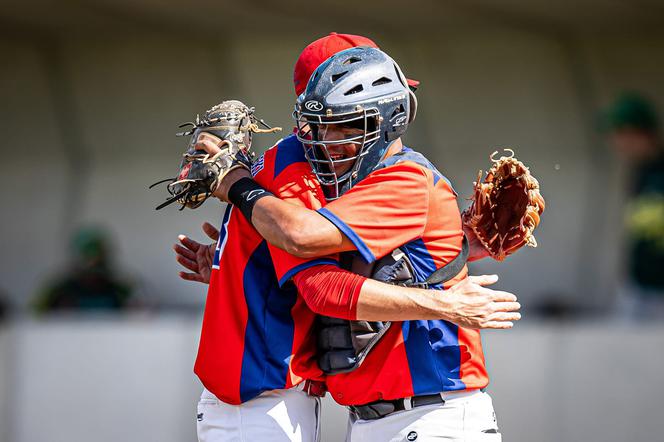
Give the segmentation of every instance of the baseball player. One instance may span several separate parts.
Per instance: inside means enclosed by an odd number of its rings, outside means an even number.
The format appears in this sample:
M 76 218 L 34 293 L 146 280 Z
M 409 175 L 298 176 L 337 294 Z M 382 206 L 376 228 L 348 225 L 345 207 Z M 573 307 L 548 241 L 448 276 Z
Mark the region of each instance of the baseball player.
M 302 391 L 315 392 L 316 383 L 302 381 L 319 379 L 321 374 L 313 359 L 313 350 L 305 338 L 313 322 L 313 315 L 291 288 L 278 289 L 278 280 L 287 281 L 291 274 L 304 268 L 334 262 L 328 258 L 310 261 L 298 260 L 268 246 L 245 220 L 229 207 L 225 212 L 214 256 L 200 346 L 195 370 L 206 387 L 199 405 L 199 439 L 204 440 L 231 440 L 242 437 L 247 439 L 312 440 L 316 437 L 317 402 Z M 317 201 L 324 200 L 303 156 L 301 146 L 289 137 L 270 150 L 254 167 L 255 179 L 285 199 L 294 198 L 312 208 L 320 207 Z M 415 307 L 412 294 L 400 297 L 402 293 L 416 290 L 387 286 L 380 288 L 395 296 L 388 300 L 395 306 L 404 301 L 409 309 L 398 308 L 397 312 L 412 311 L 412 317 L 441 317 L 447 308 L 449 319 L 454 320 L 449 303 L 425 295 L 427 291 L 417 290 L 420 299 L 428 301 L 427 310 Z M 192 252 L 208 252 L 185 237 L 182 243 L 191 249 L 178 248 L 178 261 L 196 272 L 200 269 Z M 475 284 L 466 282 L 456 286 L 460 295 L 469 296 L 477 303 L 481 299 L 488 305 L 487 296 L 494 293 Z M 474 326 L 492 326 L 486 320 L 488 315 L 476 314 L 480 309 L 469 309 L 457 317 L 472 322 Z M 357 306 L 375 300 L 370 297 L 360 297 Z M 337 313 L 324 305 L 318 310 L 324 313 Z M 502 323 L 493 326 L 507 326 Z
M 316 211 L 282 201 L 241 171 L 229 173 L 214 194 L 220 198 L 231 201 L 269 242 L 296 255 L 313 260 L 314 265 L 301 264 L 284 273 L 282 280 L 290 276 L 310 306 L 323 297 L 335 305 L 332 316 L 355 320 L 403 319 L 402 323 L 394 323 L 365 357 L 362 364 L 351 371 L 331 371 L 325 382 L 336 401 L 351 408 L 351 423 L 348 440 L 409 440 L 445 437 L 451 440 L 500 440 L 490 397 L 482 391 L 488 383 L 479 332 L 442 320 L 412 320 L 416 316 L 401 315 L 394 304 L 380 299 L 373 289 L 378 283 L 339 269 L 332 261 L 316 261 L 332 253 L 353 251 L 369 263 L 381 258 L 398 248 L 408 256 L 416 282 L 425 283 L 433 273 L 451 263 L 462 251 L 463 233 L 455 194 L 449 182 L 421 155 L 403 146 L 400 137 L 414 117 L 416 101 L 396 63 L 380 50 L 365 47 L 346 50 L 331 57 L 313 73 L 304 93 L 299 97 L 295 112 L 299 139 L 313 171 L 323 186 L 328 204 Z M 492 312 L 492 319 L 511 323 L 519 318 L 513 304 Z M 217 150 L 213 139 L 201 139 L 198 147 L 213 155 Z M 445 284 L 445 289 L 465 278 L 467 272 L 464 266 L 457 275 Z M 354 286 L 351 298 L 339 292 L 338 287 Z M 321 286 L 323 279 L 337 283 Z

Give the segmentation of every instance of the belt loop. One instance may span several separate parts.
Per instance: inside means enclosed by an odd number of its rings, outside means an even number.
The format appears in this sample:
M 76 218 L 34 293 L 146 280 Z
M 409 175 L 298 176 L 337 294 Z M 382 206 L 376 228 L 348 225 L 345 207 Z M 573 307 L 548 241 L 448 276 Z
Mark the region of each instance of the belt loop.
M 410 410 L 413 408 L 412 403 L 412 397 L 406 397 L 408 398 L 404 398 L 403 401 L 404 410 Z

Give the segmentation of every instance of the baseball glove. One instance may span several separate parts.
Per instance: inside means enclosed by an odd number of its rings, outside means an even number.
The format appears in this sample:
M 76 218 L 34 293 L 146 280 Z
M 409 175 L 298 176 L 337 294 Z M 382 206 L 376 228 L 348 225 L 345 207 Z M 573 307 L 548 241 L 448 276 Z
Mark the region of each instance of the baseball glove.
M 536 247 L 537 245 L 533 232 L 540 222 L 540 217 L 545 207 L 545 202 L 539 190 L 539 183 L 526 166 L 514 157 L 514 152 L 510 149 L 504 149 L 511 154 L 495 159 L 496 151 L 490 157 L 493 164 L 482 182 L 482 170 L 479 171 L 478 178 L 474 185 L 473 201 L 470 207 L 463 211 L 462 216 L 463 223 L 473 231 L 480 242 L 494 259 L 501 261 L 524 245 Z
M 156 208 L 158 210 L 176 201 L 181 204 L 180 211 L 186 207 L 192 209 L 200 207 L 214 192 L 225 175 L 236 168 L 245 168 L 249 170 L 251 166 L 251 155 L 250 151 L 253 133 L 274 132 L 282 128 L 272 128 L 254 115 L 254 109 L 237 100 L 226 100 L 206 111 L 203 118 L 197 117 L 195 122 L 185 123 L 179 127 L 191 126 L 190 130 L 176 134 L 179 136 L 190 136 L 189 147 L 183 155 L 178 174 L 175 178 L 169 178 L 153 184 L 150 188 L 162 183 L 169 182 L 167 189 L 171 196 Z M 201 150 L 195 149 L 199 135 L 204 132 L 211 134 L 222 140 L 220 144 L 221 151 L 212 156 Z M 260 122 L 266 129 L 258 128 Z

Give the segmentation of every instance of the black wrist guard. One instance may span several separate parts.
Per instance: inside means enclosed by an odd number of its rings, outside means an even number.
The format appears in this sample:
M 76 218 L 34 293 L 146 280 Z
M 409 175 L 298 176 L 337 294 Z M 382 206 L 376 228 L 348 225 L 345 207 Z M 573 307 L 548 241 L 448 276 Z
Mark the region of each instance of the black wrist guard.
M 252 214 L 254 206 L 259 199 L 268 196 L 275 196 L 261 186 L 252 179 L 245 176 L 233 184 L 228 191 L 228 200 L 241 211 L 247 220 L 251 223 Z

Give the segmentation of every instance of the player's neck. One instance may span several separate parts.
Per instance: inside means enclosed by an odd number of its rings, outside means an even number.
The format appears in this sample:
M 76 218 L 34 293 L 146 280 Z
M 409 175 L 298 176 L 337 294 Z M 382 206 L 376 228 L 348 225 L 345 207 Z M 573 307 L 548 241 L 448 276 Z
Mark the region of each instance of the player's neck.
M 403 144 L 401 140 L 401 138 L 398 138 L 392 142 L 387 151 L 384 157 L 385 158 L 387 158 L 399 152 L 403 149 Z

